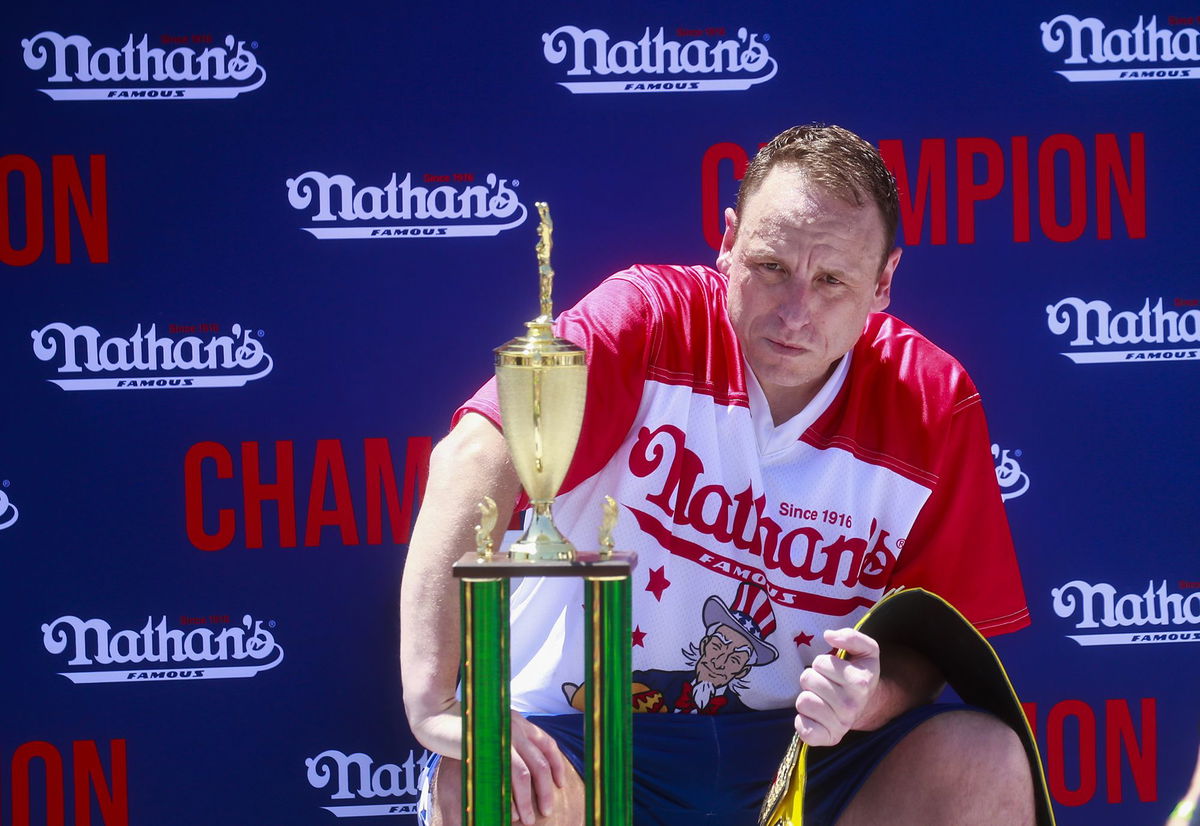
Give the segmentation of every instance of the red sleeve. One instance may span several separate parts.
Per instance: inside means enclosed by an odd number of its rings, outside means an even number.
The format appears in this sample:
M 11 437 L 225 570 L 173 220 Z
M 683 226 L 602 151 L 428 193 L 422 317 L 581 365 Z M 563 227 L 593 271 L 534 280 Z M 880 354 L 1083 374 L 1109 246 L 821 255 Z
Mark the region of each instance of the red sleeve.
M 1010 532 L 996 477 L 982 405 L 977 392 L 959 403 L 951 416 L 933 493 L 918 516 L 894 571 L 891 584 L 925 588 L 949 600 L 985 637 L 1010 632 L 1028 625 L 1030 620 Z
M 639 407 L 648 364 L 661 318 L 661 309 L 639 285 L 631 272 L 625 272 L 609 277 L 576 305 L 559 316 L 554 325 L 555 334 L 583 348 L 586 352 L 588 370 L 586 404 L 578 447 L 562 488 L 562 493 L 569 490 L 601 469 L 624 440 Z M 503 429 L 494 375 L 477 393 L 454 413 L 452 425 L 468 412 L 478 412 Z M 518 507 L 525 505 L 523 492 Z

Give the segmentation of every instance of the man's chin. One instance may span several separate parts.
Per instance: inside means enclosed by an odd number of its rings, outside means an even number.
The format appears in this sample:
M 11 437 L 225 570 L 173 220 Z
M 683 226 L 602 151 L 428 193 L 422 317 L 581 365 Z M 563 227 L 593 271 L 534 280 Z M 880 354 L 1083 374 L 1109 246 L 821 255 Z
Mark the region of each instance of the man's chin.
M 774 365 L 769 369 L 755 370 L 755 374 L 764 389 L 769 387 L 785 391 L 807 388 L 822 380 L 828 371 L 813 370 L 806 360 L 797 359 L 793 362 Z

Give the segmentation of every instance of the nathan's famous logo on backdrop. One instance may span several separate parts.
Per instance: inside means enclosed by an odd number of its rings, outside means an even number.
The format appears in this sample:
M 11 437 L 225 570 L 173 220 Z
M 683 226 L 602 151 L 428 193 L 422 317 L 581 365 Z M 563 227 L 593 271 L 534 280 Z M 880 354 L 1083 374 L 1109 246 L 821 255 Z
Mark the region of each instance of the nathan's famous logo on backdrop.
M 105 620 L 63 616 L 41 626 L 44 647 L 50 654 L 66 656 L 70 669 L 59 673 L 76 684 L 122 682 L 167 681 L 252 677 L 279 664 L 285 655 L 269 629 L 275 627 L 275 621 L 262 622 L 245 613 L 240 624 L 231 623 L 228 615 L 181 616 L 178 623 L 188 629 L 169 627 L 167 617 L 148 617 L 143 627 L 137 630 L 116 630 Z
M 1029 488 L 1029 478 L 1016 460 L 1022 456 L 1022 451 L 1018 449 L 1012 451 L 1002 450 L 998 444 L 991 444 L 991 453 L 994 460 L 997 479 L 1001 492 L 1002 501 L 1016 498 L 1024 494 Z
M 1095 17 L 1081 19 L 1069 14 L 1063 14 L 1041 24 L 1042 46 L 1048 53 L 1065 55 L 1063 64 L 1072 68 L 1055 70 L 1071 82 L 1094 82 L 1172 79 L 1200 79 L 1200 31 L 1191 26 L 1197 21 L 1195 16 L 1169 16 L 1161 29 L 1156 15 L 1151 15 L 1148 21 L 1141 14 L 1131 29 L 1116 28 Z
M 361 752 L 347 754 L 338 750 L 328 750 L 305 760 L 308 783 L 315 789 L 332 789 L 330 799 L 341 803 L 320 807 L 339 817 L 356 817 L 390 815 L 413 815 L 417 814 L 418 779 L 425 770 L 431 754 L 423 749 L 419 754 L 412 749 L 402 764 L 385 763 L 376 765 L 371 757 Z
M 66 390 L 156 389 L 240 387 L 271 372 L 274 363 L 257 338 L 264 333 L 233 324 L 228 335 L 222 334 L 217 324 L 169 325 L 163 335 L 153 323 L 145 331 L 139 323 L 129 337 L 103 337 L 99 330 L 90 326 L 75 327 L 61 322 L 54 322 L 31 332 L 34 353 L 39 360 L 56 364 L 61 377 L 47 380 Z M 203 338 L 192 333 L 206 334 Z
M 493 172 L 479 177 L 471 173 L 414 175 L 409 171 L 400 180 L 394 171 L 384 186 L 360 186 L 348 175 L 308 171 L 287 180 L 288 200 L 293 209 L 309 211 L 311 221 L 325 224 L 301 227 L 319 240 L 336 239 L 493 236 L 522 224 L 528 213 L 513 189 L 521 182 L 500 177 Z
M 1082 633 L 1066 635 L 1082 646 L 1097 646 L 1176 642 L 1200 642 L 1200 582 L 1178 581 L 1174 589 L 1166 580 L 1150 581 L 1144 592 L 1120 593 L 1116 587 L 1107 583 L 1092 584 L 1081 580 L 1074 580 L 1052 590 L 1053 609 L 1058 617 L 1075 621 L 1075 630 Z
M 0 531 L 9 528 L 15 524 L 19 517 L 19 511 L 16 505 L 12 502 L 5 489 L 9 487 L 11 483 L 8 479 L 4 479 L 0 484 Z
M 884 163 L 895 177 L 899 196 L 901 243 L 911 246 L 919 244 L 976 243 L 977 226 L 981 240 L 1009 239 L 1020 244 L 1038 236 L 1056 242 L 1074 242 L 1088 234 L 1100 239 L 1112 239 L 1119 220 L 1129 238 L 1146 238 L 1146 161 L 1145 134 L 1136 131 L 1123 138 L 1111 133 L 1078 136 L 1065 133 L 1052 134 L 1039 141 L 1024 135 L 998 139 L 987 137 L 900 139 L 883 139 L 877 144 Z M 703 235 L 713 249 L 719 249 L 724 228 L 723 209 L 734 202 L 737 181 L 742 180 L 752 152 L 733 142 L 723 142 L 708 147 L 700 163 L 701 216 Z
M 1197 361 L 1200 357 L 1200 346 L 1162 346 L 1167 345 L 1200 345 L 1200 299 L 1176 298 L 1172 303 L 1176 309 L 1164 309 L 1164 299 L 1145 299 L 1141 308 L 1116 311 L 1107 301 L 1068 297 L 1046 307 L 1047 321 L 1050 331 L 1058 336 L 1071 336 L 1067 345 L 1075 349 L 1061 353 L 1078 364 L 1113 363 L 1146 363 L 1170 361 Z
M 338 545 L 383 544 L 385 517 L 391 528 L 387 535 L 394 544 L 406 544 L 425 489 L 432 441 L 429 437 L 409 437 L 402 457 L 393 458 L 393 449 L 387 438 L 363 438 L 360 445 L 339 439 L 318 439 L 312 447 L 301 445 L 299 451 L 291 440 L 262 444 L 251 440 L 231 448 L 210 440 L 191 445 L 183 460 L 186 533 L 193 546 L 202 551 L 220 551 L 240 537 L 246 548 L 263 548 L 265 533 L 281 547 L 296 547 L 301 531 L 305 548 L 327 544 L 331 534 Z M 307 507 L 297 513 L 298 493 Z M 350 485 L 351 471 L 361 484 Z
M 768 34 L 759 35 L 741 27 L 731 38 L 724 27 L 695 28 L 679 27 L 668 35 L 661 26 L 654 34 L 648 26 L 638 40 L 615 40 L 602 29 L 581 29 L 572 25 L 565 25 L 542 35 L 543 57 L 551 64 L 565 66 L 568 79 L 557 82 L 573 93 L 613 93 L 739 91 L 772 79 L 778 67 L 765 45 L 771 38 Z
M 24 63 L 33 72 L 48 72 L 44 82 L 57 85 L 38 89 L 55 100 L 131 100 L 228 99 L 259 88 L 265 83 L 266 72 L 255 56 L 256 40 L 248 44 L 231 34 L 220 40 L 208 34 L 142 36 L 137 41 L 131 33 L 123 45 L 95 46 L 89 38 L 80 34 L 64 35 L 51 31 L 45 31 L 21 41 Z

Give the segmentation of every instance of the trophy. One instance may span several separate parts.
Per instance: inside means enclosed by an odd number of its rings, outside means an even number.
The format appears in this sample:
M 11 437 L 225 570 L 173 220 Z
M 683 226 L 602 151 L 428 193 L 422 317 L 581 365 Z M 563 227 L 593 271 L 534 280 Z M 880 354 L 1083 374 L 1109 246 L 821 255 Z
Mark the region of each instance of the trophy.
M 534 576 L 575 577 L 584 579 L 585 818 L 590 826 L 628 826 L 632 825 L 631 745 L 631 602 L 630 577 L 635 555 L 615 550 L 612 535 L 619 507 L 610 496 L 604 500 L 598 551 L 578 551 L 553 523 L 551 507 L 571 463 L 582 425 L 587 381 L 585 354 L 579 347 L 554 336 L 551 294 L 554 271 L 550 265 L 553 225 L 547 204 L 536 203 L 540 218 L 537 252 L 540 284 L 540 315 L 526 324 L 527 333 L 494 350 L 504 434 L 515 468 L 531 503 L 527 531 L 505 552 L 496 553 L 491 536 L 499 516 L 495 502 L 485 496 L 476 530 L 477 551 L 465 554 L 452 568 L 460 586 L 463 734 L 463 823 L 469 826 L 511 826 L 509 590 L 510 579 Z

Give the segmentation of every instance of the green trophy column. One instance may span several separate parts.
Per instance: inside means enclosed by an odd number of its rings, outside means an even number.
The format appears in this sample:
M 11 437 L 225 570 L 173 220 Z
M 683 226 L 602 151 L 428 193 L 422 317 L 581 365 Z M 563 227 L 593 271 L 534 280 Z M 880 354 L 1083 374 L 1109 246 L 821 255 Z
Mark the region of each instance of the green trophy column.
M 631 761 L 632 757 L 631 656 L 631 600 L 630 579 L 628 575 L 617 578 L 587 578 L 585 582 L 586 652 L 588 677 L 585 682 L 585 756 L 588 773 L 585 784 L 587 821 L 591 826 L 629 826 L 632 822 Z
M 464 826 L 511 826 L 510 740 L 509 579 L 464 579 L 460 581 L 460 599 L 463 678 L 463 778 Z

